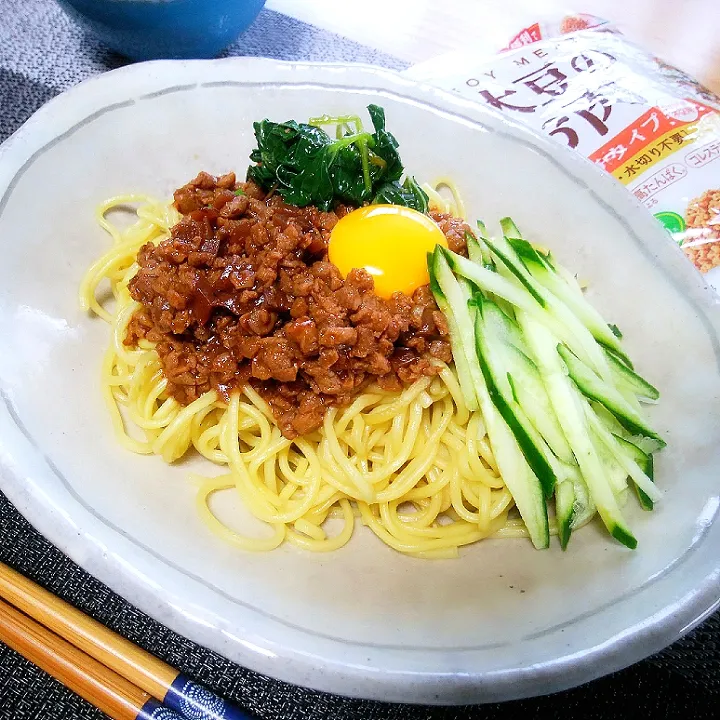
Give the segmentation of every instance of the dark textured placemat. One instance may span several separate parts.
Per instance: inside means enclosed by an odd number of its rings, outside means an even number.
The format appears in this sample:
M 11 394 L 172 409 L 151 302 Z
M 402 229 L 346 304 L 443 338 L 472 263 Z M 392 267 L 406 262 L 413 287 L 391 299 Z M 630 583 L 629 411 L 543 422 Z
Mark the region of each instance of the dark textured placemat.
M 250 672 L 195 644 L 154 621 L 110 591 L 104 585 L 76 566 L 30 527 L 0 493 L 0 559 L 177 668 L 265 720 L 457 720 L 475 718 L 507 718 L 544 716 L 565 720 L 621 717 L 635 710 L 650 718 L 715 718 L 720 707 L 718 628 L 709 622 L 665 652 L 625 670 L 576 689 L 549 696 L 513 702 L 470 707 L 434 708 L 354 700 L 299 688 Z M 0 646 L 0 720 L 60 720 L 99 718 L 104 716 L 8 649 Z
M 435 708 L 353 700 L 295 687 L 246 670 L 156 623 L 71 562 L 28 525 L 0 493 L 0 559 L 177 668 L 265 720 L 381 720 L 456 720 L 474 718 L 507 718 L 544 716 L 566 720 L 620 717 L 636 710 L 649 718 L 677 717 L 712 718 L 720 706 L 718 628 L 709 622 L 665 652 L 618 673 L 572 690 L 544 697 L 506 703 L 469 707 Z M 8 649 L 0 646 L 0 720 L 67 720 L 78 718 L 102 718 L 101 714 Z
M 694 632 L 661 653 L 630 668 L 577 689 L 545 697 L 502 704 L 469 707 L 433 708 L 352 700 L 288 685 L 246 670 L 176 634 L 147 617 L 79 568 L 34 531 L 0 492 L 0 559 L 195 679 L 200 681 L 264 719 L 371 720 L 437 720 L 532 717 L 542 714 L 550 718 L 612 718 L 637 713 L 650 718 L 711 718 L 720 715 L 720 615 L 713 616 Z M 125 61 L 88 38 L 49 0 L 0 0 L 0 141 L 4 140 L 33 112 L 58 92 L 96 73 L 121 66 Z M 406 67 L 401 61 L 266 9 L 245 35 L 226 52 L 231 55 L 258 55 L 284 59 L 368 62 L 395 69 Z M 0 643 L 0 720 L 87 720 L 105 717 L 100 713 Z

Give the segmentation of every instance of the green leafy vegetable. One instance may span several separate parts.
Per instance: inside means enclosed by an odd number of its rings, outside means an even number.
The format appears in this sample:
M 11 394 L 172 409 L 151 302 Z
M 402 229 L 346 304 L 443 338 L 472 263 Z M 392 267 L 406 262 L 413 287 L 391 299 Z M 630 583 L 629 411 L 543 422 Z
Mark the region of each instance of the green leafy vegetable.
M 359 206 L 368 203 L 386 203 L 406 206 L 427 213 L 428 197 L 413 178 L 409 176 L 401 183 L 404 168 L 397 150 L 398 144 L 393 135 L 386 130 L 384 109 L 376 105 L 368 105 L 368 111 L 374 127 L 374 133 L 364 131 L 359 116 L 321 116 L 303 124 L 292 120 L 282 123 L 265 120 L 253 124 L 257 145 L 250 155 L 253 164 L 248 168 L 247 179 L 254 182 L 266 191 L 275 190 L 289 204 L 300 206 L 314 205 L 328 211 L 340 202 Z M 323 127 L 335 126 L 334 139 Z
M 375 131 L 373 137 L 375 142 L 373 149 L 376 155 L 382 158 L 386 162 L 385 171 L 385 180 L 389 182 L 398 181 L 402 176 L 404 169 L 399 155 L 397 151 L 398 144 L 394 136 L 385 129 L 385 116 L 384 109 L 379 106 L 370 104 L 368 109 Z
M 413 177 L 407 177 L 401 186 L 396 182 L 387 182 L 378 188 L 376 193 L 373 199 L 373 203 L 382 203 L 407 206 L 424 213 L 428 211 L 428 197 Z

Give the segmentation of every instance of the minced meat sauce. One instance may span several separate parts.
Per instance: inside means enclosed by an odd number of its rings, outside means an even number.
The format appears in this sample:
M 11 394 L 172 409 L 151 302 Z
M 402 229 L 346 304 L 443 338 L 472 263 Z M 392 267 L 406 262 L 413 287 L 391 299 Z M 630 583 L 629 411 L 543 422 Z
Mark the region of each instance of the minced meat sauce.
M 452 360 L 446 322 L 426 285 L 409 297 L 398 292 L 388 301 L 373 294 L 373 278 L 363 269 L 354 270 L 344 279 L 328 260 L 327 249 L 332 227 L 352 208 L 338 207 L 335 212 L 322 212 L 314 207 L 299 208 L 285 204 L 279 196 L 267 196 L 252 183 L 237 183 L 233 172 L 217 178 L 204 172 L 174 193 L 174 205 L 183 216 L 164 242 L 144 245 L 138 253 L 139 270 L 129 285 L 132 297 L 142 305 L 129 323 L 125 343 L 133 347 L 141 337 L 155 343 L 168 384 L 168 393 L 185 405 L 214 388 L 226 399 L 231 391 L 249 382 L 269 404 L 283 434 L 290 439 L 318 428 L 327 407 L 349 403 L 370 381 L 394 390 L 436 371 L 431 359 Z M 454 217 L 433 214 L 453 250 L 464 252 L 467 225 Z

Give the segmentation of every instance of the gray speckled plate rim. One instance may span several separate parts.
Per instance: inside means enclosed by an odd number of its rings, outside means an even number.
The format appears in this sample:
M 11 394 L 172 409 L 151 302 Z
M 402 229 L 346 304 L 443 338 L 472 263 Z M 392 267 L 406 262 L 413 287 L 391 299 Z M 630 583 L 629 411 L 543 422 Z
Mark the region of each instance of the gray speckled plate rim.
M 454 703 L 502 700 L 562 690 L 624 667 L 658 650 L 681 636 L 720 606 L 720 567 L 716 568 L 694 592 L 601 645 L 539 664 L 487 672 L 405 672 L 381 670 L 372 663 L 329 665 L 321 656 L 299 653 L 285 663 L 276 662 L 283 649 L 263 646 L 262 639 L 237 638 L 219 625 L 214 629 L 225 638 L 212 638 L 201 632 L 191 610 L 160 603 L 146 576 L 121 570 L 121 556 L 110 552 L 101 539 L 74 527 L 68 516 L 65 523 L 54 523 L 56 509 L 49 505 L 5 445 L 0 451 L 3 469 L 9 470 L 2 488 L 21 511 L 43 533 L 74 560 L 153 617 L 188 636 L 256 670 L 287 680 L 324 690 L 363 697 L 416 702 Z M 614 209 L 624 203 L 629 212 L 641 209 L 647 216 L 647 233 L 659 236 L 663 232 L 640 205 L 608 176 L 598 172 L 592 180 L 612 187 L 618 203 L 610 208 L 573 169 L 586 174 L 589 162 L 493 112 L 435 88 L 405 79 L 393 72 L 368 66 L 340 64 L 290 63 L 260 59 L 233 58 L 214 61 L 161 61 L 122 68 L 84 82 L 49 102 L 0 147 L 0 167 L 13 156 L 23 157 L 0 199 L 0 216 L 23 172 L 46 151 L 105 113 L 164 95 L 196 89 L 227 86 L 306 86 L 367 91 L 421 105 L 456 122 L 469 123 L 527 146 L 541 154 L 580 186 L 620 222 L 652 263 L 652 253 L 631 226 Z M 52 123 L 53 110 L 62 106 L 68 111 L 84 92 L 90 106 L 91 84 L 112 84 L 116 78 L 167 67 L 208 68 L 219 63 L 251 66 L 255 74 L 285 73 L 289 79 L 265 82 L 228 80 L 175 84 L 106 105 L 78 118 L 70 127 L 38 144 L 33 132 Z M 3 404 L 15 427 L 79 506 L 105 528 L 190 581 L 204 586 L 209 591 L 302 635 L 305 631 L 227 594 L 187 572 L 133 538 L 87 505 L 25 428 L 6 392 L 0 388 Z M 437 648 L 351 643 L 311 632 L 312 638 L 364 648 L 371 654 L 377 652 L 462 654 L 497 646 Z M 701 545 L 718 514 L 718 504 L 708 508 L 707 519 L 683 555 L 657 575 L 625 596 L 638 594 L 686 561 Z M 706 286 L 698 296 L 684 298 L 703 320 L 720 366 L 720 343 L 707 311 L 718 302 Z M 351 69 L 375 83 L 363 85 L 291 77 L 296 72 L 318 75 Z M 602 607 L 518 641 L 532 640 L 566 629 L 587 616 L 602 611 Z M 420 88 L 424 98 L 402 93 L 410 88 Z M 703 283 L 692 272 L 698 290 Z M 675 278 L 666 276 L 675 286 Z

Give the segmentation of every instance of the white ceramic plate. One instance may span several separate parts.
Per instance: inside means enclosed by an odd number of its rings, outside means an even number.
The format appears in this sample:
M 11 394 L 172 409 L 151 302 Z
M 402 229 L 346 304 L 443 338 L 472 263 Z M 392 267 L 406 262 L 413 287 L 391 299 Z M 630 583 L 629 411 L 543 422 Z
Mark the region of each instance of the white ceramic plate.
M 158 621 L 252 669 L 299 684 L 350 695 L 398 701 L 460 703 L 506 699 L 561 690 L 627 665 L 669 644 L 717 607 L 720 590 L 720 528 L 717 521 L 720 456 L 718 309 L 713 296 L 653 218 L 622 187 L 571 152 L 458 98 L 372 68 L 235 59 L 209 62 L 163 62 L 126 67 L 84 83 L 46 105 L 0 150 L 0 451 L 3 490 L 37 528 L 78 563 Z M 624 330 L 630 355 L 664 394 L 651 416 L 670 444 L 657 460 L 657 482 L 667 493 L 653 514 L 628 506 L 629 520 L 639 539 L 638 551 L 626 551 L 595 524 L 574 535 L 569 550 L 534 551 L 527 541 L 487 541 L 464 550 L 456 561 L 424 561 L 397 555 L 360 527 L 350 545 L 331 555 L 308 555 L 289 547 L 267 554 L 246 554 L 223 544 L 197 520 L 186 466 L 166 467 L 159 459 L 134 456 L 116 445 L 99 391 L 99 364 L 109 336 L 106 325 L 79 312 L 75 296 L 82 273 L 108 242 L 93 220 L 93 207 L 108 196 L 133 190 L 164 196 L 202 170 L 245 172 L 252 143 L 252 121 L 361 111 L 370 101 L 383 105 L 409 171 L 423 180 L 450 173 L 461 187 L 471 214 L 492 221 L 506 214 L 590 282 L 593 301 Z

